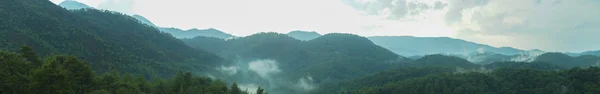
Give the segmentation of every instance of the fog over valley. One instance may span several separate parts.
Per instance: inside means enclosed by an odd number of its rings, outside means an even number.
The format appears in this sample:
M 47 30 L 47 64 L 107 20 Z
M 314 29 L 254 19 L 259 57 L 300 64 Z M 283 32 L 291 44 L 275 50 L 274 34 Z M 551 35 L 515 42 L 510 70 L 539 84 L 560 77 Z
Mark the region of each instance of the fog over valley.
M 193 94 L 595 94 L 600 92 L 600 44 L 594 41 L 600 40 L 599 16 L 600 2 L 589 0 L 1 0 L 0 8 L 0 94 Z

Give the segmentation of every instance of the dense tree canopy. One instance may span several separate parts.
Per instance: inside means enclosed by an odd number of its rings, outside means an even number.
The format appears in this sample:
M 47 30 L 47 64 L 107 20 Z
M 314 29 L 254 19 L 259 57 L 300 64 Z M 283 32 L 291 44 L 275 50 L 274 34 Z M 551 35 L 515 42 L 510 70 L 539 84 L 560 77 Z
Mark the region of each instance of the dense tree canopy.
M 173 78 L 167 79 L 158 78 L 150 81 L 143 78 L 143 76 L 135 76 L 128 74 L 122 74 L 116 71 L 109 72 L 102 75 L 97 75 L 90 67 L 87 62 L 81 60 L 74 56 L 54 55 L 47 57 L 41 66 L 35 66 L 26 58 L 40 58 L 38 57 L 29 57 L 22 52 L 18 53 L 8 52 L 0 50 L 0 93 L 5 94 L 143 94 L 147 93 L 152 94 L 236 94 L 248 94 L 248 91 L 242 91 L 235 83 L 228 87 L 225 82 L 204 77 L 197 77 L 188 72 L 184 73 L 180 72 L 176 74 Z M 264 94 L 264 89 L 257 89 Z M 28 54 L 37 54 L 35 53 L 27 53 Z
M 21 50 L 36 49 L 40 56 L 48 56 L 54 54 L 69 54 L 77 56 L 84 60 L 89 62 L 93 69 L 100 73 L 106 72 L 110 70 L 118 70 L 122 72 L 129 72 L 139 74 L 145 74 L 148 78 L 152 74 L 157 74 L 154 76 L 166 77 L 173 76 L 172 72 L 184 70 L 189 71 L 206 71 L 208 66 L 219 65 L 223 60 L 219 57 L 211 53 L 197 50 L 187 46 L 181 40 L 177 39 L 166 33 L 161 33 L 158 29 L 141 23 L 132 17 L 120 13 L 109 11 L 92 9 L 72 10 L 67 10 L 58 6 L 47 0 L 3 0 L 0 4 L 0 50 L 17 51 L 21 45 L 27 45 L 33 47 Z M 26 58 L 33 63 L 40 63 L 34 58 Z

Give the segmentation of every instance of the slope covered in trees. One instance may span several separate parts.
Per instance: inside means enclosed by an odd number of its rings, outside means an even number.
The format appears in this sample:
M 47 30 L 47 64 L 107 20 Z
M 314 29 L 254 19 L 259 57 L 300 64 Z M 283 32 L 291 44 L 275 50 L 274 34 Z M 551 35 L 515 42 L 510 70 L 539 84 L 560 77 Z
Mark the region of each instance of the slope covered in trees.
M 539 56 L 534 61 L 545 62 L 556 65 L 561 66 L 566 68 L 579 67 L 595 66 L 599 66 L 600 64 L 600 57 L 596 56 L 589 55 L 585 55 L 574 57 L 561 53 L 546 53 Z
M 207 29 L 196 29 L 182 30 L 178 28 L 168 28 L 156 27 L 163 32 L 168 33 L 172 35 L 177 38 L 183 39 L 184 38 L 191 38 L 199 36 L 209 37 L 213 37 L 223 39 L 234 37 L 233 35 L 229 34 L 219 30 L 211 28 Z
M 53 94 L 147 94 L 195 94 L 199 93 L 218 94 L 248 94 L 248 91 L 242 91 L 235 82 L 230 87 L 224 82 L 204 77 L 197 77 L 188 72 L 184 73 L 180 72 L 172 78 L 166 79 L 157 78 L 151 81 L 147 80 L 142 76 L 135 76 L 128 74 L 122 74 L 114 71 L 106 73 L 102 75 L 96 75 L 90 67 L 87 62 L 79 59 L 74 56 L 56 55 L 49 56 L 43 60 L 29 47 L 21 47 L 18 53 L 8 52 L 0 50 L 0 93 L 5 94 L 42 94 L 46 93 Z M 263 89 L 259 89 L 255 92 L 263 92 L 258 94 L 266 94 Z
M 349 34 L 341 34 L 337 33 L 329 34 L 307 41 L 302 41 L 284 34 L 274 33 L 260 33 L 252 35 L 225 40 L 221 40 L 214 38 L 200 37 L 196 37 L 192 39 L 183 39 L 186 44 L 199 49 L 217 53 L 223 57 L 237 61 L 237 64 L 225 65 L 224 68 L 237 69 L 236 72 L 231 72 L 233 76 L 241 77 L 245 80 L 251 79 L 246 75 L 263 75 L 254 79 L 264 79 L 264 83 L 276 83 L 275 87 L 268 88 L 271 90 L 284 90 L 281 93 L 296 94 L 294 93 L 304 94 L 300 91 L 310 90 L 319 85 L 323 84 L 336 82 L 363 76 L 398 66 L 398 62 L 403 60 L 404 58 L 374 44 L 369 40 L 360 36 Z M 267 74 L 260 71 L 252 70 L 252 68 L 259 67 L 263 70 L 268 70 Z M 300 85 L 289 85 L 298 83 Z M 248 68 L 248 72 L 243 71 Z M 284 91 L 289 88 L 289 91 Z
M 124 72 L 128 72 L 144 74 L 159 74 L 156 76 L 173 76 L 172 72 L 180 70 L 199 71 L 206 69 L 206 65 L 216 65 L 221 63 L 222 59 L 211 53 L 200 51 L 187 46 L 182 41 L 177 39 L 166 33 L 161 33 L 156 29 L 147 25 L 142 24 L 132 17 L 122 14 L 114 12 L 91 9 L 75 10 L 66 10 L 46 0 L 4 0 L 0 5 L 0 37 L 0 49 L 12 51 L 16 51 L 19 46 L 28 45 L 39 51 L 41 56 L 47 56 L 53 54 L 71 54 L 79 57 L 86 61 L 89 61 L 93 69 L 101 73 L 115 69 Z
M 463 40 L 450 38 L 446 37 L 423 37 L 401 36 L 375 36 L 368 38 L 376 44 L 386 48 L 400 55 L 407 56 L 419 55 L 436 54 L 462 54 L 478 52 L 480 49 L 486 52 L 492 52 L 507 55 L 514 55 L 524 51 L 518 49 L 507 47 L 500 47 L 500 48 L 489 46 L 490 45 L 479 44 Z
M 67 9 L 71 10 L 76 9 L 91 8 L 93 8 L 85 4 L 78 2 L 74 0 L 66 0 L 58 4 L 60 6 Z
M 310 40 L 317 38 L 321 36 L 322 35 L 318 33 L 313 31 L 312 32 L 308 31 L 303 31 L 295 30 L 297 31 L 292 31 L 286 34 L 286 35 L 290 36 L 299 40 L 307 41 Z
M 442 67 L 435 68 L 434 66 L 429 68 L 416 68 L 396 69 L 401 71 L 386 71 L 359 79 L 346 82 L 337 87 L 323 89 L 315 92 L 321 94 L 330 94 L 334 93 L 341 94 L 392 94 L 396 93 L 411 94 L 592 94 L 600 92 L 600 83 L 598 83 L 600 75 L 600 68 L 596 67 L 582 68 L 575 68 L 567 70 L 555 71 L 548 71 L 526 68 L 502 68 L 494 70 L 491 72 L 477 72 L 457 73 L 452 70 L 449 70 Z M 444 70 L 446 71 L 432 72 L 434 70 Z M 429 72 L 422 72 L 426 70 Z

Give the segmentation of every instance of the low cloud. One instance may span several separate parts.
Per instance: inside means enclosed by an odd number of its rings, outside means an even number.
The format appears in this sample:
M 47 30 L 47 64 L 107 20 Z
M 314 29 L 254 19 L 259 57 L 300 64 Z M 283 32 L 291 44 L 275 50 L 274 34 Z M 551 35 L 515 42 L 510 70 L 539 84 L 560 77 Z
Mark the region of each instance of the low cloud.
M 234 66 L 228 66 L 230 67 L 222 66 L 216 69 L 221 72 L 229 75 L 233 75 L 237 74 L 238 70 L 238 67 Z
M 305 91 L 310 91 L 316 88 L 316 86 L 313 81 L 313 78 L 311 76 L 307 76 L 307 77 L 300 78 L 298 82 L 295 86 L 299 89 Z
M 265 78 L 270 78 L 270 75 L 273 74 L 281 72 L 281 71 L 278 66 L 278 64 L 275 60 L 265 59 L 263 60 L 258 60 L 252 61 L 247 64 L 249 64 L 249 68 L 248 69 L 252 71 L 257 73 L 260 77 Z

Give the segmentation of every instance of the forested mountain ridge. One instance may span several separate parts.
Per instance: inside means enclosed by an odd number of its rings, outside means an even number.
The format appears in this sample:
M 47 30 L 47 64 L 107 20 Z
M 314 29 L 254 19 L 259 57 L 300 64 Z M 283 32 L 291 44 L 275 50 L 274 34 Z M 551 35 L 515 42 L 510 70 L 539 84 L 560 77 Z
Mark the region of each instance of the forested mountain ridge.
M 158 27 L 160 31 L 171 34 L 175 37 L 180 39 L 187 38 L 192 38 L 197 36 L 212 37 L 223 39 L 226 39 L 234 37 L 233 35 L 225 33 L 225 32 L 213 28 L 205 29 L 195 29 L 183 30 L 176 28 L 166 28 Z
M 182 69 L 197 70 L 203 70 L 206 65 L 217 65 L 223 61 L 221 58 L 211 53 L 200 51 L 187 46 L 182 41 L 177 39 L 150 26 L 142 24 L 132 17 L 122 14 L 114 12 L 91 9 L 75 10 L 66 10 L 46 0 L 5 0 L 0 6 L 0 48 L 5 50 L 14 51 L 19 47 L 23 45 L 27 45 L 31 46 L 39 52 L 41 56 L 47 56 L 51 54 L 70 54 L 75 55 L 89 62 L 93 69 L 101 73 L 116 69 L 124 72 L 128 72 L 144 74 L 158 74 L 163 76 L 174 75 L 171 73 Z
M 561 66 L 566 68 L 579 67 L 598 66 L 600 66 L 600 58 L 599 56 L 589 55 L 585 55 L 573 57 L 563 53 L 552 52 L 550 53 L 546 53 L 539 56 L 534 60 L 540 62 L 545 62 L 556 65 Z
M 183 39 L 186 44 L 198 49 L 217 53 L 223 57 L 236 60 L 239 64 L 229 65 L 225 65 L 225 67 L 238 68 L 237 72 L 245 69 L 242 69 L 247 66 L 256 66 L 252 63 L 264 64 L 259 62 L 269 62 L 264 65 L 271 65 L 263 69 L 267 70 L 272 70 L 266 83 L 276 83 L 282 80 L 284 84 L 288 81 L 299 81 L 305 83 L 303 88 L 299 89 L 295 89 L 296 85 L 273 87 L 269 90 L 285 90 L 280 92 L 297 93 L 301 94 L 307 90 L 311 90 L 319 85 L 336 82 L 363 76 L 380 71 L 399 66 L 399 62 L 404 58 L 393 53 L 386 49 L 376 45 L 366 38 L 360 36 L 349 34 L 335 33 L 327 34 L 317 38 L 307 41 L 302 41 L 289 36 L 285 34 L 275 33 L 260 33 L 249 36 L 233 38 L 226 40 L 199 36 L 192 39 Z M 232 75 L 237 75 L 235 71 Z M 259 80 L 265 78 L 255 78 Z
M 407 56 L 419 55 L 436 54 L 465 54 L 472 53 L 480 51 L 488 52 L 492 52 L 507 55 L 514 55 L 524 51 L 509 47 L 502 47 L 498 48 L 487 45 L 475 43 L 463 40 L 450 38 L 446 37 L 423 37 L 401 36 L 372 36 L 374 37 L 367 37 L 376 44 L 386 48 L 400 55 Z
M 299 40 L 307 41 L 310 40 L 314 39 L 321 36 L 322 35 L 318 33 L 313 31 L 305 31 L 295 30 L 297 31 L 292 31 L 287 33 L 286 35 L 290 36 Z
M 233 83 L 230 88 L 226 83 L 219 80 L 214 80 L 210 78 L 193 76 L 190 72 L 182 73 L 184 72 L 173 73 L 175 76 L 169 79 L 156 78 L 153 80 L 147 80 L 142 76 L 135 76 L 128 73 L 122 74 L 116 71 L 113 71 L 99 75 L 95 74 L 88 64 L 88 63 L 73 56 L 57 55 L 48 56 L 43 61 L 31 47 L 20 47 L 18 53 L 8 52 L 0 50 L 0 93 L 5 94 L 41 94 L 45 93 L 54 94 L 183 94 L 201 94 L 205 93 L 214 94 L 249 94 L 248 92 L 254 90 L 243 90 L 238 87 L 237 83 Z M 266 94 L 265 89 L 257 88 L 255 94 Z
M 230 38 L 235 37 L 235 36 L 213 28 L 205 29 L 197 29 L 195 28 L 187 30 L 183 30 L 178 28 L 170 27 L 171 28 L 157 26 L 148 19 L 140 15 L 134 15 L 131 17 L 133 17 L 141 22 L 141 23 L 146 24 L 159 29 L 160 31 L 171 34 L 173 36 L 180 39 L 189 38 L 193 38 L 198 36 L 211 37 L 223 39 L 227 39 Z
M 93 8 L 85 4 L 78 2 L 74 0 L 66 0 L 58 4 L 60 6 L 67 9 L 71 10 L 76 9 L 91 8 Z
M 451 67 L 433 67 L 413 68 L 409 67 L 385 71 L 357 79 L 351 80 L 336 84 L 328 85 L 313 92 L 315 94 L 329 94 L 333 93 L 340 94 L 392 94 L 396 93 L 417 94 L 462 94 L 466 93 L 481 94 L 494 94 L 498 93 L 505 94 L 530 94 L 534 93 L 553 94 L 592 94 L 600 91 L 600 83 L 597 83 L 600 76 L 600 68 L 596 67 L 582 68 L 575 68 L 564 70 L 548 70 L 520 67 L 513 66 L 484 71 L 473 71 L 461 72 Z

